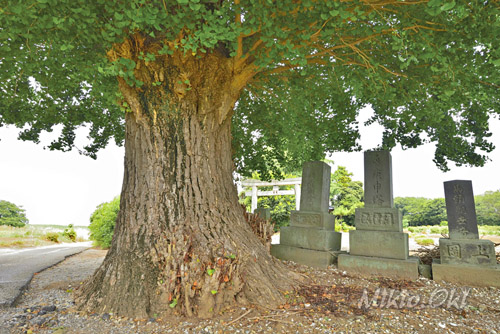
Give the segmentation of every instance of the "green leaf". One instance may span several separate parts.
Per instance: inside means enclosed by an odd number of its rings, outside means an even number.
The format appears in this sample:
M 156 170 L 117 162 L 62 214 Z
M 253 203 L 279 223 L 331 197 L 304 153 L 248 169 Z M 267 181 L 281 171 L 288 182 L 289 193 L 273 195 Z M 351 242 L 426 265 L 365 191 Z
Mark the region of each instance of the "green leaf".
M 218 291 L 216 290 L 211 290 L 211 293 L 214 295 L 218 293 Z
M 435 7 L 440 6 L 443 0 L 430 0 L 427 4 L 428 7 Z
M 207 273 L 210 277 L 211 276 L 214 274 L 215 270 L 216 269 L 207 269 Z
M 174 308 L 177 304 L 178 303 L 177 298 L 174 298 L 170 304 L 169 305 L 170 308 Z
M 441 6 L 440 9 L 443 11 L 447 11 L 455 7 L 456 4 L 455 1 L 450 1 L 452 2 L 449 2 Z
M 189 7 L 194 11 L 199 11 L 201 9 L 202 5 L 200 4 L 190 3 Z

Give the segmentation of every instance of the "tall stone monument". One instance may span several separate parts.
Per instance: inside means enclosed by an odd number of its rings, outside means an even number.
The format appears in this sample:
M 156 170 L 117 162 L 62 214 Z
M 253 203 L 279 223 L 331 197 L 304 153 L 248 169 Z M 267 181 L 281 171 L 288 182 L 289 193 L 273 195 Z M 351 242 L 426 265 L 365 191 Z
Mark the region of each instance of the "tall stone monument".
M 300 206 L 300 210 L 291 212 L 290 226 L 281 228 L 280 235 L 280 245 L 271 245 L 271 254 L 278 258 L 317 267 L 325 267 L 332 264 L 341 246 L 341 234 L 335 231 L 335 216 L 328 214 L 331 167 L 325 163 L 318 161 L 306 162 L 303 167 Z
M 473 192 L 471 181 L 463 180 L 456 180 L 444 182 L 445 197 L 449 231 L 449 238 L 439 238 L 440 252 L 440 261 L 435 261 L 432 266 L 433 278 L 438 281 L 448 281 L 479 286 L 493 286 L 500 287 L 500 266 L 497 264 L 494 243 L 489 240 L 479 239 Z
M 418 258 L 409 257 L 408 235 L 403 232 L 401 212 L 393 205 L 392 166 L 391 154 L 387 151 L 369 151 L 364 153 L 364 169 L 365 175 L 364 182 L 365 207 L 356 209 L 355 218 L 355 230 L 349 232 L 349 254 L 343 254 L 339 256 L 338 263 L 339 269 L 366 275 L 387 276 L 408 279 L 417 279 L 419 262 Z

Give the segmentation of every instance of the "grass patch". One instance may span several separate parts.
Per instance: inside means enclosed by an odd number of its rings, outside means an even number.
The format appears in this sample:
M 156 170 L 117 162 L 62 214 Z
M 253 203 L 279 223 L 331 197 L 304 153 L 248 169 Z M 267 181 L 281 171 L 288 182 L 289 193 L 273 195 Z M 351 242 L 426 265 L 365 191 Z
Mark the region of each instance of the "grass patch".
M 35 247 L 52 245 L 55 243 L 44 240 L 38 239 L 18 239 L 0 238 L 0 248 L 18 248 Z
M 23 247 L 34 247 L 51 245 L 62 242 L 68 243 L 73 242 L 82 242 L 87 241 L 82 235 L 74 234 L 68 226 L 52 225 L 27 225 L 23 227 L 15 227 L 0 225 L 0 247 L 18 248 Z M 78 229 L 84 229 L 88 230 L 88 227 L 78 227 Z
M 433 226 L 429 228 L 430 233 L 433 234 L 440 234 L 441 228 L 440 226 Z
M 45 239 L 45 240 L 56 243 L 59 243 L 59 238 L 60 234 L 56 232 L 47 232 L 44 237 Z
M 413 233 L 424 233 L 424 234 L 428 233 L 427 230 L 427 226 L 410 226 L 406 229 L 410 232 Z
M 494 226 L 480 225 L 482 226 L 478 226 L 480 236 L 481 235 L 495 235 L 500 236 L 500 226 Z
M 406 231 L 412 234 L 448 234 L 449 232 L 448 226 L 441 226 L 435 225 L 437 226 L 409 226 Z M 500 236 L 500 226 L 493 226 L 482 225 L 478 226 L 479 235 L 496 235 Z
M 433 239 L 428 238 L 424 237 L 417 237 L 416 239 L 415 237 L 415 242 L 420 245 L 423 246 L 427 246 L 434 245 L 434 243 Z

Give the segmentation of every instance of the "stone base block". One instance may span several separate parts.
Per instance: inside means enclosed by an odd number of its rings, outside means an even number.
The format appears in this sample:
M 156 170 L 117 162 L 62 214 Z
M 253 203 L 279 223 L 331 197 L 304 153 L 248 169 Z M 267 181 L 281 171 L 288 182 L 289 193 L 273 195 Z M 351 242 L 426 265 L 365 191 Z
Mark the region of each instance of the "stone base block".
M 496 267 L 487 267 L 463 265 L 442 264 L 435 260 L 432 266 L 433 280 L 438 281 L 443 281 L 462 284 L 465 285 L 483 287 L 493 287 L 500 288 L 500 265 L 496 265 Z
M 428 279 L 432 279 L 432 269 L 431 265 L 423 264 L 419 264 L 419 272 L 420 276 L 422 276 Z
M 490 240 L 476 239 L 464 239 L 456 240 L 458 239 L 439 238 L 441 264 L 470 265 L 496 267 L 497 265 L 494 243 Z
M 401 232 L 403 231 L 402 222 L 402 216 L 400 210 L 396 208 L 359 208 L 355 210 L 355 225 L 357 230 L 373 230 L 384 231 Z
M 340 254 L 338 260 L 338 268 L 349 273 L 356 273 L 365 276 L 379 276 L 410 280 L 416 280 L 419 276 L 419 258 L 410 257 L 405 260 L 391 259 L 375 257 L 359 256 Z
M 290 219 L 290 226 L 299 227 L 304 227 L 322 229 L 334 231 L 335 229 L 335 217 L 327 212 L 304 211 L 300 210 L 301 211 L 292 211 Z
M 408 257 L 409 251 L 408 238 L 408 234 L 401 232 L 371 231 L 360 230 L 353 230 L 349 232 L 349 251 L 351 255 L 368 256 L 406 260 Z
M 280 233 L 280 244 L 285 245 L 309 249 L 327 251 L 338 251 L 341 247 L 341 233 L 333 231 L 320 229 L 289 226 L 288 226 L 286 227 L 282 227 Z
M 313 250 L 279 244 L 271 245 L 271 255 L 282 260 L 294 261 L 294 262 L 306 265 L 313 267 L 325 268 L 333 263 L 337 255 L 333 252 Z

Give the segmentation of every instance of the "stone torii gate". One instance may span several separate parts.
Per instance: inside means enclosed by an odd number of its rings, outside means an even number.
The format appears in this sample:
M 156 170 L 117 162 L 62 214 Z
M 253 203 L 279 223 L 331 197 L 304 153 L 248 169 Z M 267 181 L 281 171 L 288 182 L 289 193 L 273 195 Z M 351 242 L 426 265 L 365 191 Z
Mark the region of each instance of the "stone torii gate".
M 290 195 L 295 195 L 296 210 L 300 210 L 300 187 L 302 178 L 292 178 L 288 179 L 280 180 L 275 180 L 268 182 L 252 179 L 242 181 L 242 186 L 251 188 L 251 190 L 244 193 L 247 196 L 252 196 L 251 207 L 251 212 L 253 213 L 257 207 L 257 201 L 259 196 L 267 196 Z M 293 185 L 295 189 L 285 190 L 280 190 L 279 187 L 282 186 L 287 186 L 289 185 Z M 274 188 L 270 191 L 262 191 L 258 190 L 258 187 L 269 187 L 270 185 Z

